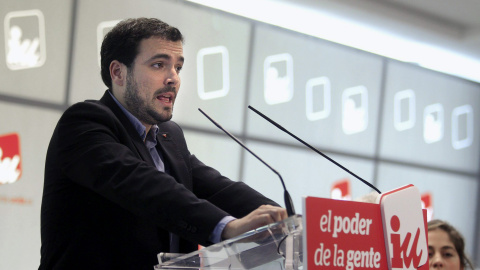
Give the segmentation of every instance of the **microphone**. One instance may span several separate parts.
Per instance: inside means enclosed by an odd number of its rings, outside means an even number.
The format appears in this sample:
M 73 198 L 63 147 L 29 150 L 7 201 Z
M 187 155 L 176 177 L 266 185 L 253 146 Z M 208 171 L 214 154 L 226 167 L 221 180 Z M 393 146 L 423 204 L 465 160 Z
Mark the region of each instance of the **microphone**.
M 284 190 L 284 199 L 287 212 L 288 216 L 291 216 L 295 215 L 295 212 L 293 203 L 290 195 L 287 190 L 284 182 L 280 174 L 268 164 L 253 152 L 244 144 L 238 139 L 236 137 L 226 130 L 209 116 L 202 110 L 199 108 L 197 109 L 215 125 L 231 138 L 239 144 L 246 150 L 250 153 L 265 165 L 271 170 L 279 177 Z
M 281 130 L 288 134 L 314 151 L 330 161 L 344 170 L 348 173 L 364 183 L 365 184 L 376 191 L 380 194 L 381 194 L 380 190 L 379 190 L 374 186 L 370 183 L 355 174 L 337 162 L 321 152 L 293 134 L 277 123 L 257 110 L 251 106 L 250 105 L 247 107 L 275 126 Z

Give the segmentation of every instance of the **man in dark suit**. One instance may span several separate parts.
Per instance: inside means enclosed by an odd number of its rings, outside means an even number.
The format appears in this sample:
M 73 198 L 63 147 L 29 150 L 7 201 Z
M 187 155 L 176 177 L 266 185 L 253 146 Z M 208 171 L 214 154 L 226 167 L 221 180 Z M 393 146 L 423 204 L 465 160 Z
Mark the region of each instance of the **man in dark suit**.
M 56 126 L 47 153 L 41 216 L 41 235 L 42 241 L 40 269 L 152 269 L 157 263 L 156 255 L 161 252 L 187 253 L 195 250 L 198 244 L 209 245 L 264 225 L 287 218 L 286 210 L 241 182 L 231 181 L 212 168 L 205 165 L 189 152 L 181 128 L 171 120 L 173 107 L 180 85 L 179 73 L 184 63 L 183 50 L 183 38 L 179 30 L 157 19 L 138 18 L 122 21 L 106 35 L 102 45 L 101 54 L 102 78 L 108 89 L 99 101 L 89 100 L 75 104 L 66 110 Z

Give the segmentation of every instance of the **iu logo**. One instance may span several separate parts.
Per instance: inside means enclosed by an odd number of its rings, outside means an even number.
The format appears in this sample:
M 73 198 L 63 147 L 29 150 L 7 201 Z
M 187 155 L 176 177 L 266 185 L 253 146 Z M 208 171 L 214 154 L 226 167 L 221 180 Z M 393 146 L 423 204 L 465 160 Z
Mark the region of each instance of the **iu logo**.
M 4 184 L 16 182 L 20 178 L 22 170 L 21 168 L 19 136 L 15 133 L 11 133 L 13 134 L 0 135 L 0 184 Z
M 408 185 L 401 188 L 382 194 L 380 201 L 383 223 L 389 269 L 417 269 L 423 266 L 428 270 L 428 248 L 426 240 L 425 223 L 422 210 L 420 194 L 417 188 L 412 185 Z
M 402 242 L 400 232 L 399 234 L 401 224 L 399 219 L 395 214 L 391 219 L 390 224 L 391 228 L 394 233 L 391 234 L 391 243 L 393 252 L 391 256 L 391 260 L 392 268 L 410 268 L 410 266 L 418 266 L 422 255 L 423 250 L 419 250 L 420 254 L 417 254 L 417 249 L 420 233 L 420 228 L 417 228 L 413 241 L 411 244 L 412 233 L 408 232 Z
M 6 61 L 7 67 L 12 70 L 16 70 L 34 68 L 42 66 L 46 60 L 46 50 L 45 21 L 43 13 L 39 10 L 21 10 L 21 11 L 8 12 L 4 19 L 5 45 Z

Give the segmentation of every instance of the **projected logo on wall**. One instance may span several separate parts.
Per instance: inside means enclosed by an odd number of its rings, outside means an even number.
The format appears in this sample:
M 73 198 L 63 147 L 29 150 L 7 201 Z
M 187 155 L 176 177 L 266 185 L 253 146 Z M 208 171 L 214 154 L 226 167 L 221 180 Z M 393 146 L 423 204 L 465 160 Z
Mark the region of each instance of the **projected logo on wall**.
M 451 143 L 453 148 L 457 150 L 466 148 L 472 145 L 474 136 L 474 128 L 473 109 L 471 105 L 466 104 L 454 108 L 451 113 L 450 122 L 451 120 Z M 414 128 L 416 121 L 416 97 L 415 92 L 411 89 L 406 89 L 396 93 L 394 97 L 394 126 L 397 131 L 402 131 Z M 434 103 L 426 106 L 423 111 L 423 138 L 426 144 L 432 144 L 441 141 L 444 137 L 446 117 L 443 103 Z
M 342 95 L 342 127 L 345 134 L 353 134 L 365 131 L 368 125 L 368 92 L 366 86 L 356 86 L 349 88 L 345 89 Z
M 330 81 L 328 77 L 319 77 L 317 78 L 313 78 L 307 81 L 306 86 L 306 114 L 309 121 L 314 121 L 327 118 L 330 114 L 331 110 L 331 85 Z M 315 100 L 319 100 L 323 101 L 320 106 L 315 106 Z M 320 98 L 315 98 L 319 96 Z
M 0 135 L 0 184 L 7 184 L 16 182 L 20 178 L 22 171 L 21 165 L 20 144 L 19 136 L 15 132 L 10 134 Z
M 16 70 L 34 68 L 42 66 L 46 60 L 45 23 L 43 13 L 39 10 L 26 10 L 22 11 L 8 12 L 4 19 L 5 47 L 6 61 L 7 67 L 12 70 Z
M 396 130 L 401 131 L 410 129 L 414 127 L 416 122 L 416 115 L 415 104 L 416 100 L 414 91 L 410 89 L 408 89 L 401 91 L 397 92 L 394 97 L 394 126 Z
M 199 97 L 203 100 L 213 99 L 223 97 L 227 95 L 229 91 L 230 85 L 229 62 L 229 54 L 228 49 L 224 46 L 203 48 L 198 51 L 197 56 L 197 89 Z M 213 76 L 206 76 L 205 70 L 209 70 Z
M 424 117 L 423 115 L 424 122 L 424 126 L 423 133 L 424 141 L 428 144 L 434 143 L 439 141 L 443 138 L 444 134 L 443 135 L 444 127 L 444 112 L 443 107 L 440 103 L 436 103 L 427 106 L 424 110 Z
M 281 54 L 268 56 L 264 61 L 264 96 L 266 103 L 270 105 L 288 102 L 292 99 L 294 90 L 293 85 L 294 78 L 293 73 L 293 59 L 291 55 L 287 53 Z

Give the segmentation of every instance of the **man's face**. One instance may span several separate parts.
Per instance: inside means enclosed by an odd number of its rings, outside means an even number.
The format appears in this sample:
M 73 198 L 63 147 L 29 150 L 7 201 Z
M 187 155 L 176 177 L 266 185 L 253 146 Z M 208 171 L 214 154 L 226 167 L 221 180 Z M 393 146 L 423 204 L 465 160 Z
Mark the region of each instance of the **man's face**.
M 183 46 L 181 41 L 175 42 L 169 41 L 156 37 L 152 37 L 141 41 L 138 54 L 132 64 L 132 67 L 128 69 L 126 81 L 126 87 L 123 98 L 127 109 L 144 124 L 151 125 L 170 120 L 172 116 L 173 107 L 180 85 L 179 73 L 184 63 L 183 50 Z

